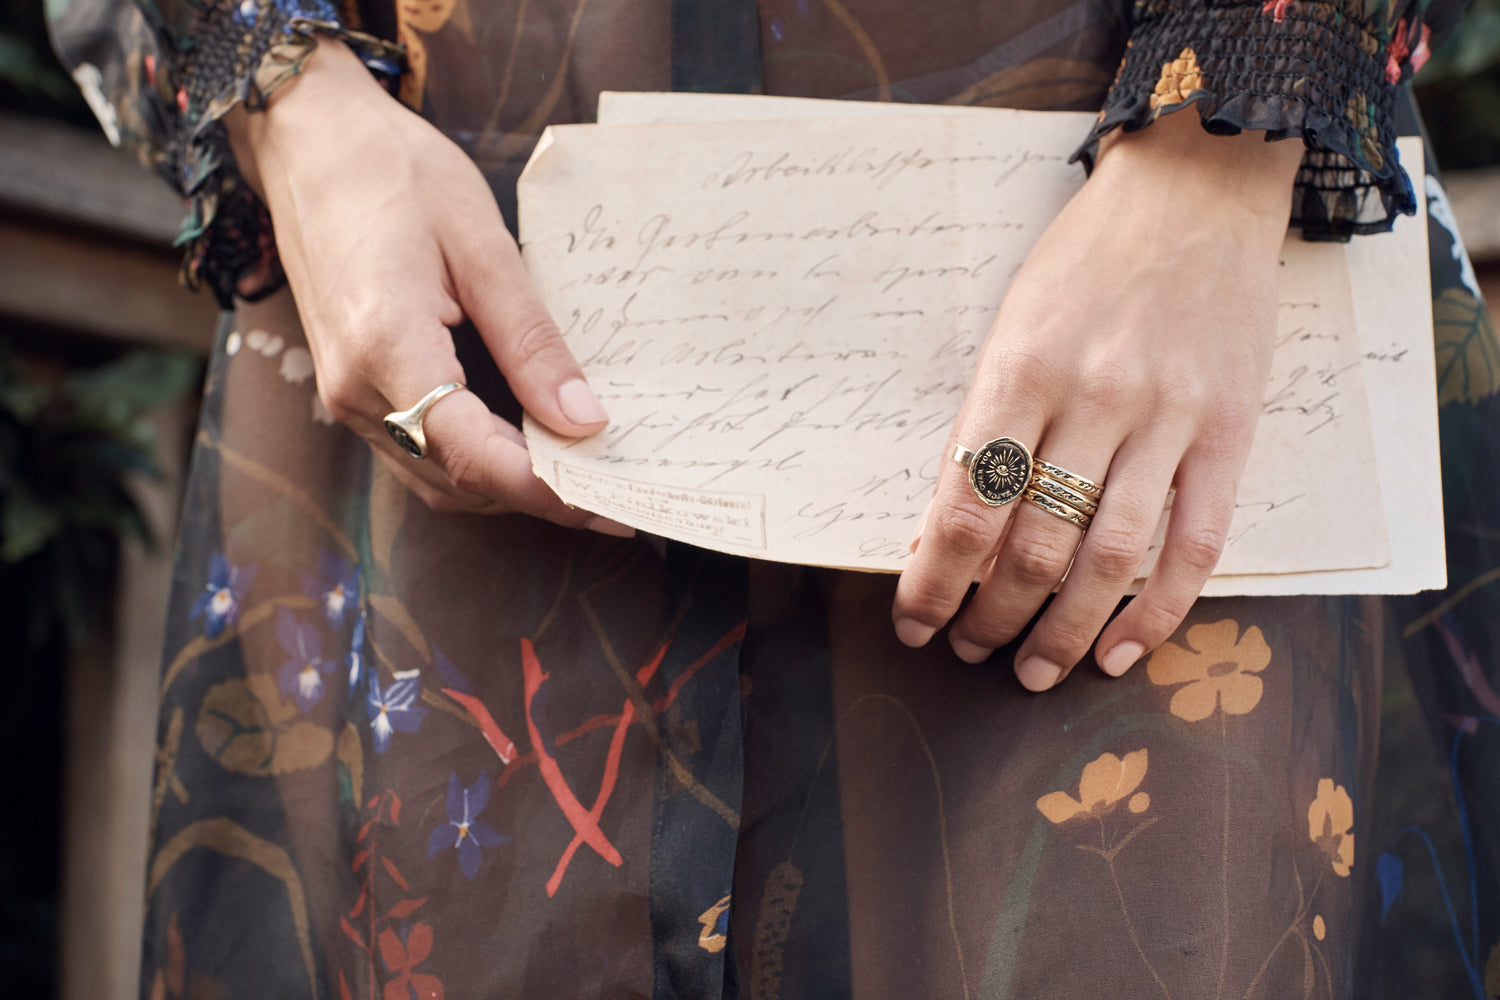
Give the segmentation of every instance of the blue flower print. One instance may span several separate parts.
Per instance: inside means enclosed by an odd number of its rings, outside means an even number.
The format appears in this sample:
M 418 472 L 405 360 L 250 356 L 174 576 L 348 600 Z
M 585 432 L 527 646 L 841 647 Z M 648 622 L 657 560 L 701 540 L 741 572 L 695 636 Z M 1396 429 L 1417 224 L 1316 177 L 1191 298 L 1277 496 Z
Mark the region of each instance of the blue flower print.
M 416 704 L 420 693 L 419 670 L 394 672 L 392 683 L 382 691 L 377 681 L 372 677 L 367 704 L 367 711 L 371 726 L 374 750 L 382 754 L 390 745 L 392 732 L 396 730 L 408 733 L 415 733 L 428 709 Z
M 232 624 L 237 618 L 241 601 L 254 579 L 256 567 L 232 567 L 224 555 L 216 553 L 210 559 L 209 577 L 203 593 L 198 596 L 191 608 L 189 621 L 204 615 L 206 638 L 217 638 L 228 624 Z
M 323 678 L 336 666 L 336 662 L 321 656 L 322 636 L 315 624 L 300 624 L 287 608 L 278 608 L 276 631 L 282 649 L 292 658 L 282 665 L 278 673 L 279 688 L 284 695 L 292 695 L 300 712 L 307 712 L 321 700 L 325 690 Z
M 451 774 L 446 799 L 447 823 L 433 830 L 429 838 L 428 858 L 449 847 L 456 849 L 460 870 L 469 881 L 476 877 L 481 863 L 481 848 L 497 846 L 511 840 L 477 817 L 487 804 L 489 793 L 487 773 L 482 772 L 475 784 L 465 788 L 456 774 Z
M 303 573 L 302 577 L 304 593 L 317 601 L 330 628 L 340 628 L 346 616 L 357 605 L 359 596 L 360 570 L 357 563 L 351 564 L 331 553 L 323 551 L 319 554 L 317 575 Z
M 351 698 L 356 694 L 361 684 L 366 680 L 367 668 L 363 653 L 365 634 L 366 617 L 362 612 L 356 619 L 352 633 L 350 649 L 343 660 L 348 671 L 348 690 Z

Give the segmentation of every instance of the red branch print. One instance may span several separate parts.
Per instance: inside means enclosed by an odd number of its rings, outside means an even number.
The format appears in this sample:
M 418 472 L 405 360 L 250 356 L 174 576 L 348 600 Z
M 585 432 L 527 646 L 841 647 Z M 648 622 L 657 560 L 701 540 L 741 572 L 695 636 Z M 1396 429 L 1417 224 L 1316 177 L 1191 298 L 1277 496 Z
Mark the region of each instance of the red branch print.
M 521 646 L 528 734 L 538 758 L 538 767 L 546 785 L 563 813 L 578 835 L 610 864 L 617 867 L 623 863 L 623 859 L 601 830 L 596 820 L 582 807 L 569 786 L 556 761 L 544 746 L 533 712 L 534 699 L 547 677 L 542 669 L 530 639 L 521 638 Z

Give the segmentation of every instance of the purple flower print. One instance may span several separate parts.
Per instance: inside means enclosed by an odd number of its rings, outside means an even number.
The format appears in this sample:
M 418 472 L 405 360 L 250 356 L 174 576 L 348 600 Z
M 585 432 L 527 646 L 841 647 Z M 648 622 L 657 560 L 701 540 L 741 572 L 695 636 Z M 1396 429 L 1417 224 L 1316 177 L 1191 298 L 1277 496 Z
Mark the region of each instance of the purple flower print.
M 326 550 L 319 553 L 318 560 L 318 570 L 316 575 L 304 572 L 302 578 L 304 593 L 317 601 L 330 628 L 340 628 L 346 616 L 354 609 L 359 600 L 360 569 L 357 563 L 351 564 Z
M 382 691 L 376 679 L 372 677 L 366 707 L 371 726 L 374 750 L 382 754 L 390 745 L 392 732 L 396 730 L 408 733 L 416 732 L 427 710 L 416 703 L 420 695 L 419 670 L 394 672 L 392 683 Z
M 292 658 L 282 665 L 278 673 L 279 688 L 284 695 L 291 695 L 300 711 L 307 712 L 321 700 L 325 690 L 324 677 L 336 667 L 336 661 L 321 656 L 322 636 L 316 624 L 300 624 L 287 608 L 278 608 L 276 631 L 282 649 Z
M 216 553 L 211 557 L 208 580 L 204 590 L 195 601 L 190 611 L 189 621 L 204 615 L 206 638 L 218 638 L 226 626 L 237 620 L 241 601 L 254 579 L 256 567 L 232 567 L 224 555 Z
M 481 848 L 497 846 L 511 839 L 476 817 L 487 805 L 489 794 L 488 776 L 483 771 L 474 784 L 465 788 L 456 774 L 451 774 L 446 799 L 447 823 L 436 828 L 430 833 L 428 855 L 429 859 L 440 851 L 450 847 L 456 850 L 460 870 L 469 881 L 476 877 L 481 863 Z
M 343 660 L 348 672 L 348 690 L 351 698 L 356 694 L 361 684 L 366 680 L 367 668 L 363 653 L 366 619 L 362 612 L 356 619 L 352 633 L 350 649 Z

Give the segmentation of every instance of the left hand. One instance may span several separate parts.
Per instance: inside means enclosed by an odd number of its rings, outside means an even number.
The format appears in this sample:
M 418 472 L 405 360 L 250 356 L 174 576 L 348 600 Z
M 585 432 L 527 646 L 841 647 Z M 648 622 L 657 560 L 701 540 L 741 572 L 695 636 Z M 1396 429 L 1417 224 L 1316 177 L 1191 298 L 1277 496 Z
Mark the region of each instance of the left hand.
M 1195 109 L 1183 109 L 1136 133 L 1109 136 L 1090 179 L 1045 232 L 1008 291 L 980 358 L 975 381 L 949 441 L 974 449 L 999 436 L 1015 437 L 1040 458 L 1106 486 L 1098 513 L 1086 533 L 1019 497 L 1001 508 L 987 507 L 973 494 L 964 466 L 946 457 L 913 559 L 900 578 L 893 608 L 896 632 L 906 645 L 921 646 L 950 620 L 949 640 L 958 657 L 975 664 L 1019 634 L 1062 580 L 1058 594 L 1015 655 L 1017 676 L 1031 691 L 1051 688 L 1098 642 L 1095 659 L 1108 674 L 1119 675 L 1174 632 L 1195 600 L 1222 552 L 1264 392 L 1277 322 L 1277 267 L 1303 144 L 1295 140 L 1267 143 L 1261 132 L 1219 137 L 1204 132 Z M 1142 591 L 1112 623 L 1107 621 L 1139 571 L 1173 486 L 1177 490 L 1163 550 Z M 964 596 L 977 578 L 978 588 L 961 612 Z

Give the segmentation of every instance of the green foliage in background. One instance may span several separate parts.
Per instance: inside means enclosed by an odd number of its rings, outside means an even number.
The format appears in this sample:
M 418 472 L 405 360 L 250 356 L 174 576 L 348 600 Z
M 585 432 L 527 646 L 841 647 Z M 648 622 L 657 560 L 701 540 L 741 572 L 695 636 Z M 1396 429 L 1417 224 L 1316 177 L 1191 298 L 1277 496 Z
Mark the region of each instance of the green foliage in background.
M 1500 165 L 1500 0 L 1474 0 L 1460 29 L 1437 52 L 1415 78 L 1417 96 L 1440 163 L 1446 171 Z
M 0 342 L 0 589 L 14 605 L 6 610 L 21 627 L 20 646 L 33 650 L 82 641 L 105 614 L 114 583 L 113 568 L 119 540 L 132 538 L 150 541 L 148 527 L 126 484 L 131 476 L 155 477 L 153 431 L 146 418 L 150 411 L 179 398 L 199 376 L 199 361 L 184 354 L 140 350 L 98 367 L 49 372 L 20 362 Z

